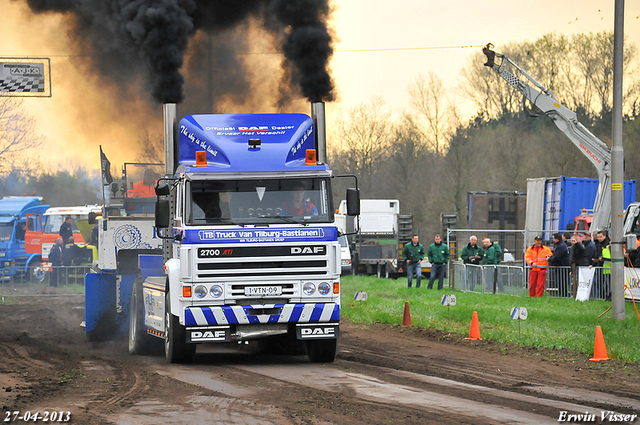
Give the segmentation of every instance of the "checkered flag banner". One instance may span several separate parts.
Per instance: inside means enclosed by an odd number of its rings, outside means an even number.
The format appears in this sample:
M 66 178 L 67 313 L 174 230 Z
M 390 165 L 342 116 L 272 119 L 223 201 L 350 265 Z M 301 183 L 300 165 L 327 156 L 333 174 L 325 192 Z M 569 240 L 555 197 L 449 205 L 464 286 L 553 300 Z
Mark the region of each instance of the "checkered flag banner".
M 51 96 L 50 85 L 50 67 L 48 59 L 43 60 L 23 58 L 12 58 L 6 62 L 7 58 L 0 58 L 0 96 Z

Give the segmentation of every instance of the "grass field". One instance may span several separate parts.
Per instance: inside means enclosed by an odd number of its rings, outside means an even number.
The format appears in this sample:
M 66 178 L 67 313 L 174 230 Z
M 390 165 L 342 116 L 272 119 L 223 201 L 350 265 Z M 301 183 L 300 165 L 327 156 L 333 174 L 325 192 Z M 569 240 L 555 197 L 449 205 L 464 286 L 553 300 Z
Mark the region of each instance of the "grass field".
M 441 290 L 428 290 L 424 281 L 421 288 L 407 288 L 406 278 L 395 280 L 364 276 L 343 276 L 341 282 L 342 303 L 341 316 L 355 323 L 369 324 L 373 323 L 402 324 L 405 301 L 409 303 L 413 326 L 432 328 L 452 333 L 469 334 L 473 312 L 477 310 L 482 338 L 513 344 L 574 349 L 592 357 L 594 350 L 596 326 L 601 326 L 609 356 L 619 360 L 640 363 L 640 322 L 633 304 L 626 301 L 626 319 L 622 321 L 613 320 L 610 311 L 598 318 L 612 303 L 604 301 L 577 302 L 571 299 L 552 298 L 547 296 L 540 298 L 517 297 L 505 295 L 465 293 L 460 291 Z M 521 321 L 511 319 L 510 312 L 513 307 L 526 307 L 528 314 L 527 320 Z M 441 305 L 442 294 L 453 293 L 457 299 L 457 306 L 445 307 Z M 366 291 L 369 299 L 363 302 L 353 300 L 356 291 Z

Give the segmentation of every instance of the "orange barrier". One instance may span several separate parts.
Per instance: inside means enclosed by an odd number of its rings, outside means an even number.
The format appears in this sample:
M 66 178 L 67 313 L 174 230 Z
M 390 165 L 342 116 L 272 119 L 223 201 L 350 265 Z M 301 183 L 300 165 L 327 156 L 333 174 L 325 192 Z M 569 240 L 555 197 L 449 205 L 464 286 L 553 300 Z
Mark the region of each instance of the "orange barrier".
M 473 312 L 471 327 L 469 337 L 464 339 L 471 340 L 483 340 L 480 336 L 479 324 L 478 315 L 476 311 Z
M 588 360 L 593 361 L 598 361 L 611 360 L 608 356 L 606 347 L 602 331 L 600 326 L 596 326 L 596 333 L 594 349 L 594 357 Z
M 403 317 L 402 326 L 410 326 L 412 325 L 410 311 L 408 302 L 405 302 L 404 311 Z

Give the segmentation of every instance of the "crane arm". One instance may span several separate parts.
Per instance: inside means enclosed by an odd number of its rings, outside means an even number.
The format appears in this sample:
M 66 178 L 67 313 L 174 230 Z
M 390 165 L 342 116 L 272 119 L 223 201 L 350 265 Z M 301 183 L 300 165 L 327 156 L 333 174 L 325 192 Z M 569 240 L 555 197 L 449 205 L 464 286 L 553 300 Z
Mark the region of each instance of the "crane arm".
M 599 180 L 598 192 L 594 203 L 592 229 L 604 229 L 608 227 L 610 221 L 611 205 L 611 149 L 578 121 L 576 113 L 560 104 L 551 91 L 545 87 L 514 62 L 505 54 L 499 54 L 490 49 L 494 46 L 490 43 L 482 49 L 488 60 L 484 65 L 492 69 L 525 97 L 530 102 L 544 114 L 548 116 L 563 133 L 572 141 L 597 169 Z M 528 82 L 522 80 L 505 68 L 506 63 L 510 64 L 526 77 Z M 499 65 L 494 62 L 496 58 L 502 59 Z

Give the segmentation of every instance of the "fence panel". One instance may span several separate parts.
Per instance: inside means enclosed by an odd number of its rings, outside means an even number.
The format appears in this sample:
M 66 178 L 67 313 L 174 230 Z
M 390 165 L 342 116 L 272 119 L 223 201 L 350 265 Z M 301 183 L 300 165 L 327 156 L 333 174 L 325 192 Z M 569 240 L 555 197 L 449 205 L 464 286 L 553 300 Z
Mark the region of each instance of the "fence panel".
M 510 265 L 486 266 L 465 264 L 460 261 L 452 261 L 453 268 L 455 288 L 466 292 L 485 293 L 493 293 L 495 280 L 495 294 L 507 294 L 517 296 L 528 296 L 528 286 L 530 267 L 526 267 Z M 571 267 L 549 267 L 546 274 L 545 290 L 552 298 L 574 298 L 572 280 Z M 589 299 L 610 300 L 611 294 L 611 277 L 610 268 L 594 267 L 595 270 Z
M 29 268 L 25 271 L 24 267 L 12 269 L 5 269 L 7 274 L 3 278 L 0 283 L 0 297 L 24 296 L 63 295 L 75 295 L 79 296 L 84 295 L 84 281 L 86 273 L 90 272 L 91 266 L 61 266 L 48 269 L 38 266 Z
M 465 264 L 459 261 L 453 261 L 454 277 L 456 288 L 464 291 L 480 293 L 493 293 L 495 284 L 495 293 L 506 294 L 520 296 L 527 293 L 527 287 L 526 276 L 523 267 L 511 265 L 484 266 L 469 264 Z

